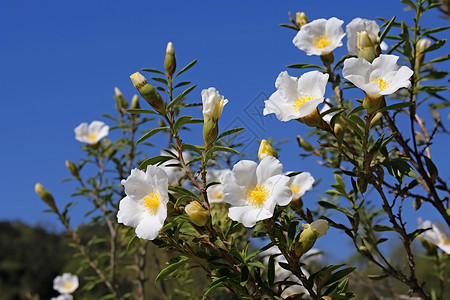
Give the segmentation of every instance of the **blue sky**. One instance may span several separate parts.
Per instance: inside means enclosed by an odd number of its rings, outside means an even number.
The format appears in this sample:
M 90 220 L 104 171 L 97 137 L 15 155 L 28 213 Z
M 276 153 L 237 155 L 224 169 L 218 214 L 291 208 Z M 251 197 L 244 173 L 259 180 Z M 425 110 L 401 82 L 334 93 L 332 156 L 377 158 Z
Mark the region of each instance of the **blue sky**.
M 182 66 L 197 58 L 199 63 L 183 77 L 199 85 L 189 100 L 199 102 L 201 89 L 214 86 L 230 101 L 221 120 L 222 128 L 245 122 L 251 134 L 258 138 L 273 137 L 292 140 L 282 146 L 281 161 L 291 169 L 309 171 L 316 178 L 330 178 L 329 171 L 318 167 L 314 159 L 304 160 L 297 156 L 301 152 L 296 145 L 295 135 L 307 136 L 308 127 L 293 121 L 284 124 L 273 117 L 262 119 L 255 109 L 275 90 L 274 82 L 280 72 L 286 70 L 285 66 L 294 63 L 321 63 L 318 57 L 308 57 L 291 43 L 296 32 L 277 26 L 281 23 L 289 23 L 287 12 L 305 11 L 309 19 L 337 17 L 348 23 L 355 17 L 374 19 L 378 17 L 390 18 L 394 15 L 412 22 L 413 12 L 405 12 L 400 1 L 381 0 L 372 6 L 364 5 L 365 1 L 221 1 L 132 1 L 0 1 L 0 80 L 2 88 L 0 115 L 1 159 L 0 187 L 2 192 L 0 220 L 20 220 L 32 224 L 44 224 L 56 230 L 60 229 L 53 215 L 43 214 L 45 206 L 34 193 L 34 183 L 41 182 L 61 203 L 69 200 L 73 186 L 60 181 L 69 176 L 64 164 L 65 159 L 77 161 L 82 155 L 79 142 L 74 139 L 73 129 L 80 123 L 100 119 L 102 113 L 114 114 L 113 89 L 117 85 L 128 99 L 136 92 L 129 79 L 129 75 L 145 67 L 162 69 L 166 43 L 170 41 L 174 42 L 178 66 Z M 449 22 L 438 17 L 437 11 L 425 17 L 427 26 L 447 26 Z M 304 200 L 313 201 L 328 187 L 329 181 L 325 180 L 319 188 L 307 194 Z M 79 203 L 74 222 L 82 222 L 80 215 L 86 208 Z M 340 57 L 346 50 L 345 45 L 337 50 L 335 56 Z M 435 147 L 436 158 L 447 154 Z M 289 74 L 299 76 L 302 72 L 290 69 Z M 150 155 L 158 155 L 159 149 L 152 149 Z M 258 147 L 254 141 L 249 151 Z M 332 95 L 329 86 L 326 96 Z

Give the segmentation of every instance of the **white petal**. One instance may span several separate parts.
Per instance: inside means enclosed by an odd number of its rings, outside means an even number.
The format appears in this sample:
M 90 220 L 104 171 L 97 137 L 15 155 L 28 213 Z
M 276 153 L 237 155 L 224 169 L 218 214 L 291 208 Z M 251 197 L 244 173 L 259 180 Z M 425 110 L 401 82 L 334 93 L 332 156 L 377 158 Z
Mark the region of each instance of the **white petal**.
M 160 230 L 163 226 L 163 222 L 162 224 L 157 216 L 148 216 L 142 220 L 136 228 L 136 235 L 140 238 L 148 240 L 152 240 L 156 238 L 158 235 Z
M 329 75 L 318 71 L 311 71 L 304 74 L 299 78 L 298 83 L 298 93 L 302 95 L 305 94 L 311 94 L 315 96 L 315 98 L 319 98 L 324 96 L 325 92 L 326 85 L 328 81 Z
M 305 103 L 301 106 L 298 112 L 298 118 L 304 117 L 308 115 L 314 111 L 320 103 L 322 103 L 324 99 L 323 97 L 319 97 L 321 98 L 316 98 Z
M 396 73 L 394 77 L 390 80 L 390 84 L 389 88 L 388 88 L 380 93 L 380 94 L 384 95 L 388 95 L 393 93 L 397 91 L 398 89 L 403 88 L 408 88 L 411 84 L 410 80 L 408 79 L 413 75 L 413 71 L 410 68 L 406 66 L 402 66 Z
M 369 81 L 369 76 L 372 70 L 372 66 L 369 62 L 364 59 L 360 58 L 349 58 L 344 61 L 344 67 L 342 73 L 344 78 L 345 78 L 351 82 L 360 89 L 364 89 Z
M 276 175 L 280 175 L 282 172 L 283 166 L 279 161 L 279 160 L 272 156 L 267 156 L 261 161 L 256 170 L 257 181 L 258 185 L 263 183 L 268 179 Z
M 276 81 L 275 85 L 279 93 L 281 98 L 284 100 L 292 100 L 300 97 L 297 91 L 297 80 L 293 78 L 285 71 L 280 73 Z
M 87 142 L 88 139 L 87 138 L 89 133 L 88 130 L 88 124 L 86 123 L 82 123 L 79 125 L 74 129 L 76 141 L 77 140 L 81 142 Z
M 138 169 L 133 169 L 130 176 L 126 180 L 122 180 L 121 183 L 125 189 L 125 193 L 136 201 L 142 199 L 154 188 L 154 184 L 148 181 L 144 172 Z
M 237 184 L 234 175 L 230 173 L 226 174 L 223 178 L 223 200 L 228 203 L 232 205 L 241 206 L 247 205 L 246 198 L 247 187 L 243 186 Z
M 258 166 L 255 162 L 248 160 L 242 160 L 237 163 L 234 166 L 232 172 L 233 170 L 233 175 L 236 181 L 236 183 L 242 186 L 253 186 L 257 184 L 257 180 L 256 171 Z
M 363 19 L 358 17 L 354 19 L 346 26 L 347 40 L 347 45 L 348 51 L 350 55 L 358 55 L 357 40 L 357 33 L 362 31 L 366 31 L 369 35 L 370 39 L 375 43 L 378 39 L 379 27 L 377 23 L 373 20 Z
M 296 113 L 293 109 L 292 104 L 286 103 L 281 97 L 278 91 L 274 92 L 268 100 L 264 101 L 265 105 L 263 112 L 264 115 L 274 113 L 279 120 L 285 122 L 294 119 L 298 118 Z
M 314 182 L 315 181 L 314 179 L 309 172 L 304 172 L 302 173 L 297 175 L 290 178 L 289 184 L 291 184 L 299 187 L 299 188 L 298 192 L 293 195 L 294 198 L 298 198 L 304 196 L 305 192 L 311 190 Z
M 336 48 L 342 46 L 342 39 L 345 35 L 345 34 L 342 28 L 342 23 L 343 25 L 344 21 L 333 17 L 329 19 L 328 20 L 326 24 L 325 33 L 330 39 L 331 39 L 332 43 L 331 45 L 326 47 L 329 52 L 333 51 Z
M 373 60 L 372 64 L 372 68 L 381 70 L 382 75 L 391 71 L 397 71 L 398 69 L 397 61 L 399 57 L 395 55 L 383 55 L 383 54 Z
M 290 203 L 292 199 L 293 194 L 291 190 L 288 185 L 289 179 L 289 177 L 282 175 L 280 175 L 273 178 L 277 180 L 273 183 L 270 199 L 267 200 L 267 202 L 273 201 L 275 203 L 281 206 L 284 206 Z M 273 209 L 270 210 L 273 211 Z
M 388 46 L 389 48 L 388 44 L 383 41 L 380 43 L 380 48 L 383 52 L 384 51 L 388 50 Z
M 231 219 L 243 224 L 247 228 L 253 227 L 257 221 L 265 219 L 272 217 L 273 213 L 272 214 L 266 210 L 260 209 L 255 209 L 250 206 L 238 206 L 234 207 L 230 207 L 228 215 Z
M 119 202 L 119 210 L 117 214 L 118 222 L 123 224 L 129 226 L 136 228 L 141 221 L 145 216 L 145 210 L 143 206 L 138 205 L 137 201 L 133 200 L 131 197 L 127 196 Z

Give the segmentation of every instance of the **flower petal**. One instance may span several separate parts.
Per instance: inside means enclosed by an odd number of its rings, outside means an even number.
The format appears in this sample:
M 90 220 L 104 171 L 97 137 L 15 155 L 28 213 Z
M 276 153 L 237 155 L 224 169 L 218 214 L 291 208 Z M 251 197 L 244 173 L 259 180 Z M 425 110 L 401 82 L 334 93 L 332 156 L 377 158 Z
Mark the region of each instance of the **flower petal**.
M 137 226 L 135 231 L 137 236 L 142 239 L 151 240 L 155 239 L 158 235 L 160 230 L 163 226 L 163 223 L 161 223 L 158 217 L 154 216 L 149 216 L 143 219 L 142 219 L 138 226 Z
M 272 156 L 267 156 L 261 161 L 256 170 L 257 182 L 257 184 L 262 184 L 271 177 L 275 176 L 276 175 L 280 175 L 282 172 L 283 166 L 279 161 L 278 159 Z
M 131 171 L 131 175 L 125 180 L 125 179 L 120 182 L 124 186 L 126 195 L 130 196 L 130 197 L 136 201 L 144 198 L 154 187 L 154 182 L 153 184 L 148 181 L 144 172 L 136 168 Z
M 127 196 L 121 200 L 119 204 L 119 210 L 117 214 L 117 218 L 119 223 L 136 228 L 141 221 L 145 216 L 145 207 L 141 206 L 134 200 L 131 197 Z

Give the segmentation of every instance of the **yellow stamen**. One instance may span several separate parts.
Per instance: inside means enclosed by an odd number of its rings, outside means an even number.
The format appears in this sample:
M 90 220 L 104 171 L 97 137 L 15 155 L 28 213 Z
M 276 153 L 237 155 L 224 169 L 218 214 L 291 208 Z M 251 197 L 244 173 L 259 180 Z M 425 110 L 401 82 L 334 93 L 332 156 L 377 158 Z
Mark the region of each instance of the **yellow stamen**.
M 313 44 L 316 48 L 321 49 L 322 49 L 330 45 L 331 45 L 331 41 L 329 37 L 326 35 L 321 35 L 313 40 Z
M 212 197 L 216 199 L 222 199 L 223 197 L 223 193 L 221 189 L 215 189 L 212 193 Z
M 97 138 L 97 134 L 93 133 L 89 133 L 91 134 L 88 134 L 88 138 L 91 140 L 96 140 Z
M 375 83 L 379 85 L 378 86 L 380 90 L 381 91 L 383 91 L 390 87 L 389 83 L 388 83 L 381 78 L 375 79 L 377 78 L 371 78 L 370 81 L 371 83 Z
M 151 192 L 147 194 L 148 195 L 143 198 L 143 204 L 147 209 L 150 214 L 155 215 L 157 215 L 156 214 L 161 203 L 161 197 L 158 191 L 155 190 Z
M 294 194 L 298 193 L 300 190 L 300 185 L 290 184 L 289 186 L 291 190 Z
M 299 99 L 295 99 L 295 102 L 293 106 L 294 111 L 297 112 L 299 111 L 301 106 L 307 102 L 313 100 L 313 96 L 311 95 L 304 95 Z
M 262 208 L 265 202 L 269 197 L 270 195 L 270 190 L 266 187 L 259 185 L 254 185 L 256 186 L 252 189 L 247 191 L 247 202 L 249 202 L 252 207 L 257 208 Z
M 69 290 L 71 290 L 73 286 L 73 284 L 71 283 L 65 283 L 64 285 L 64 289 Z

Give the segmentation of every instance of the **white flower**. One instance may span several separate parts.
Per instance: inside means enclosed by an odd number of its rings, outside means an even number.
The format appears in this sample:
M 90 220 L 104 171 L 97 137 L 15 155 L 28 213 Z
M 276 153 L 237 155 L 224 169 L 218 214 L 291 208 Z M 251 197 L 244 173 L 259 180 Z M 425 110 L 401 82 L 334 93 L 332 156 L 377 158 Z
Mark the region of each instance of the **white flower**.
M 297 199 L 301 197 L 306 193 L 304 192 L 311 190 L 314 182 L 315 181 L 314 179 L 309 172 L 303 172 L 295 176 L 291 177 L 288 183 L 288 184 L 293 193 L 293 199 Z
M 447 233 L 446 228 L 439 223 L 435 222 L 433 223 L 427 219 L 424 223 L 420 217 L 418 220 L 419 225 L 419 229 L 432 228 L 424 232 L 419 236 L 435 245 L 448 254 L 450 254 L 450 235 Z
M 104 122 L 98 121 L 92 121 L 89 125 L 86 123 L 82 123 L 74 129 L 75 137 L 78 141 L 83 142 L 90 144 L 95 144 L 101 139 L 107 136 L 109 132 L 109 127 Z
M 323 120 L 329 124 L 330 124 L 332 117 L 337 113 L 336 111 L 334 112 L 329 113 L 322 117 Z M 325 103 L 320 111 L 320 115 L 321 114 L 331 109 L 331 108 L 325 101 Z M 327 99 L 328 101 L 330 100 L 328 99 Z
M 301 50 L 305 51 L 307 55 L 325 55 L 331 52 L 336 48 L 342 46 L 342 39 L 345 35 L 345 34 L 342 28 L 343 21 L 333 17 L 327 20 L 325 19 L 318 19 L 302 26 L 293 41 L 294 45 L 298 47 Z
M 280 121 L 287 121 L 304 117 L 313 112 L 324 99 L 325 88 L 328 81 L 329 74 L 324 74 L 318 71 L 313 71 L 303 74 L 300 78 L 292 77 L 285 71 L 279 74 L 275 84 L 277 91 L 272 94 L 269 99 L 265 101 L 265 107 L 263 111 L 264 116 L 273 112 Z
M 289 204 L 292 198 L 292 192 L 287 185 L 289 178 L 281 174 L 283 166 L 275 157 L 269 156 L 261 161 L 259 165 L 252 161 L 247 160 L 243 160 L 237 163 L 233 168 L 232 173 L 226 174 L 223 179 L 223 185 L 224 201 L 231 204 L 228 215 L 231 219 L 239 222 L 247 227 L 251 227 L 255 225 L 257 221 L 266 219 L 272 217 L 274 209 L 277 204 L 283 206 Z
M 374 59 L 372 63 L 362 58 L 349 58 L 344 61 L 343 77 L 352 82 L 354 85 L 363 90 L 369 95 L 373 96 L 388 95 L 393 93 L 402 88 L 407 88 L 411 85 L 409 78 L 413 75 L 413 71 L 406 66 L 399 67 L 396 63 L 399 57 L 394 55 L 380 55 L 379 57 Z
M 49 300 L 73 300 L 73 296 L 69 294 L 62 294 L 56 297 L 53 297 Z
M 210 119 L 217 121 L 220 117 L 222 113 L 224 106 L 228 103 L 228 99 L 224 99 L 224 96 L 220 95 L 218 91 L 214 87 L 210 87 L 210 88 L 202 90 L 201 94 L 202 98 L 203 108 L 202 110 L 205 122 Z
M 354 19 L 346 26 L 347 42 L 348 53 L 351 55 L 358 55 L 357 36 L 358 32 L 366 31 L 368 35 L 373 44 L 379 44 L 379 38 L 378 36 L 380 29 L 379 25 L 373 20 L 363 19 L 358 17 Z M 380 46 L 381 50 L 386 50 L 388 45 L 382 42 Z
M 222 185 L 224 175 L 232 172 L 231 170 L 227 169 L 223 169 L 219 170 L 215 169 L 210 169 L 207 173 L 207 182 L 208 184 L 212 182 L 220 182 L 220 184 L 216 184 L 208 187 L 207 191 L 208 199 L 209 203 L 220 203 L 224 202 L 223 199 L 223 183 Z
M 57 291 L 62 294 L 68 294 L 72 293 L 78 288 L 79 284 L 78 276 L 73 274 L 67 273 L 63 273 L 62 275 L 58 275 L 53 281 L 53 288 Z
M 120 201 L 117 217 L 119 223 L 136 228 L 136 235 L 140 238 L 151 240 L 155 239 L 158 235 L 159 231 L 162 227 L 167 216 L 168 190 L 168 177 L 166 173 L 162 168 L 151 165 L 148 165 L 145 173 L 138 169 L 133 169 L 130 176 L 121 182 L 125 189 L 125 193 L 127 196 Z

